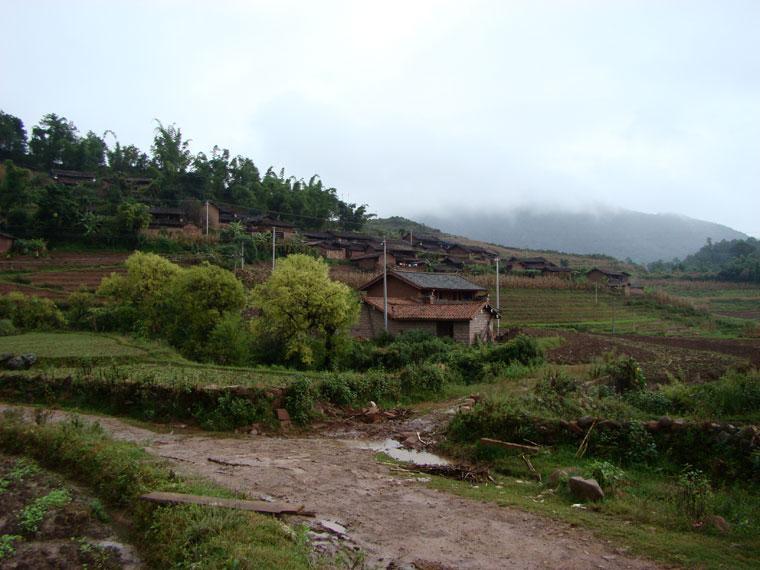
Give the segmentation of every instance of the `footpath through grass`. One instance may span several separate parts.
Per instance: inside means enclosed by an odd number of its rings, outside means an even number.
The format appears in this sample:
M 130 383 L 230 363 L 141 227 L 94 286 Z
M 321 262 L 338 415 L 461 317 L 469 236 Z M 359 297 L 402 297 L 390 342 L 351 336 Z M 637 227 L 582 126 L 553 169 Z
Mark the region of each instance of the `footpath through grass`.
M 38 425 L 26 423 L 14 414 L 6 413 L 0 420 L 0 451 L 30 457 L 52 470 L 68 476 L 89 488 L 107 505 L 126 514 L 132 522 L 134 536 L 132 542 L 137 545 L 145 561 L 154 568 L 209 568 L 305 569 L 315 566 L 310 561 L 303 532 L 295 532 L 273 518 L 252 513 L 191 505 L 179 506 L 154 506 L 138 500 L 140 495 L 153 491 L 179 492 L 228 498 L 243 498 L 206 480 L 180 477 L 164 463 L 156 460 L 133 444 L 113 441 L 97 424 L 86 424 L 76 420 L 58 425 Z M 335 567 L 325 561 L 324 567 Z

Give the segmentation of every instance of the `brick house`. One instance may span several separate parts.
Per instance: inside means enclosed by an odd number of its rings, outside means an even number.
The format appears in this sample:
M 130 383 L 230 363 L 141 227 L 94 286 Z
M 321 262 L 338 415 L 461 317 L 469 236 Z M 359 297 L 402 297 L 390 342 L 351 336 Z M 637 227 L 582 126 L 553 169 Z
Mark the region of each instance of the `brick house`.
M 499 318 L 498 312 L 488 303 L 487 290 L 456 275 L 441 273 L 390 271 L 387 276 L 388 300 L 388 333 L 393 334 L 414 330 L 421 330 L 440 337 L 449 337 L 461 343 L 472 344 L 478 340 L 489 341 L 493 339 L 493 321 Z M 379 275 L 360 287 L 362 294 L 362 304 L 359 323 L 353 328 L 352 335 L 362 338 L 374 338 L 384 332 L 383 276 Z
M 0 253 L 6 253 L 11 250 L 13 246 L 16 238 L 9 234 L 0 231 Z

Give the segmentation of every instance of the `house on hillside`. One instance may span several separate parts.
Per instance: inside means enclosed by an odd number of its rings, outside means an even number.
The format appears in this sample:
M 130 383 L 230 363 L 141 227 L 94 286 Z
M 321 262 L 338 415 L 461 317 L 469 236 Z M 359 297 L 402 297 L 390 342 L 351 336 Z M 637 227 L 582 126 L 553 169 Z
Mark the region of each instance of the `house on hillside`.
M 151 207 L 149 211 L 151 218 L 149 227 L 152 229 L 169 228 L 181 228 L 187 223 L 186 214 L 184 210 L 180 208 L 158 207 Z
M 612 288 L 625 287 L 629 285 L 630 279 L 630 274 L 624 271 L 620 272 L 598 268 L 594 268 L 587 272 L 586 276 L 589 282 L 605 285 Z
M 96 174 L 92 172 L 86 172 L 70 170 L 52 169 L 50 173 L 51 178 L 56 182 L 60 184 L 72 186 L 80 184 L 91 183 L 96 182 Z
M 357 256 L 351 256 L 350 261 L 351 265 L 361 270 L 368 271 L 382 271 L 384 254 L 380 252 L 371 253 Z M 386 253 L 386 262 L 388 267 L 392 267 L 396 265 L 396 257 L 391 253 Z
M 493 321 L 501 316 L 489 303 L 486 289 L 451 273 L 436 273 L 401 271 L 395 270 L 387 273 L 388 309 L 388 333 L 395 334 L 412 330 L 421 330 L 440 337 L 449 337 L 461 343 L 471 344 L 477 341 L 491 341 L 493 337 Z M 384 304 L 383 279 L 382 273 L 358 288 L 362 294 L 362 304 L 359 322 L 352 332 L 356 337 L 373 338 L 384 332 Z
M 15 242 L 15 237 L 9 234 L 0 231 L 0 253 L 5 253 L 9 252 L 12 248 Z
M 340 260 L 346 258 L 346 251 L 345 246 L 336 241 L 328 240 L 311 240 L 305 242 L 305 245 L 314 249 L 318 255 L 327 259 L 333 259 Z
M 251 233 L 270 233 L 274 231 L 276 240 L 286 240 L 291 238 L 296 235 L 296 228 L 294 224 L 278 220 L 272 219 L 266 216 L 249 217 L 245 220 L 247 231 Z

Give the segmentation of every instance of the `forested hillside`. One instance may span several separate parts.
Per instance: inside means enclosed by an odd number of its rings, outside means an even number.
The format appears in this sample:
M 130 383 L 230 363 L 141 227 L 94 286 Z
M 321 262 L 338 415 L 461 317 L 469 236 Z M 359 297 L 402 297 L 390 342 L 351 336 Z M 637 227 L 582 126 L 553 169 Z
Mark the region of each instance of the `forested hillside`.
M 716 243 L 708 239 L 707 243 L 697 252 L 686 257 L 681 261 L 666 262 L 660 261 L 649 264 L 649 270 L 656 272 L 668 272 L 677 271 L 707 274 L 722 280 L 733 281 L 747 281 L 760 282 L 760 242 L 752 237 L 745 240 L 723 240 Z
M 133 145 L 122 145 L 112 131 L 106 130 L 102 136 L 90 131 L 82 135 L 72 121 L 52 113 L 44 116 L 29 134 L 20 118 L 0 111 L 0 161 L 4 162 L 0 175 L 0 229 L 22 238 L 44 238 L 50 242 L 75 240 L 97 243 L 127 241 L 148 223 L 148 205 L 181 206 L 210 200 L 220 204 L 244 208 L 250 213 L 260 213 L 310 229 L 333 227 L 348 230 L 360 229 L 369 216 L 366 206 L 347 203 L 339 199 L 335 188 L 326 186 L 316 175 L 306 181 L 271 167 L 262 172 L 250 157 L 231 155 L 230 151 L 216 146 L 208 154 L 201 152 L 193 154 L 180 128 L 156 121 L 153 144 L 147 153 Z

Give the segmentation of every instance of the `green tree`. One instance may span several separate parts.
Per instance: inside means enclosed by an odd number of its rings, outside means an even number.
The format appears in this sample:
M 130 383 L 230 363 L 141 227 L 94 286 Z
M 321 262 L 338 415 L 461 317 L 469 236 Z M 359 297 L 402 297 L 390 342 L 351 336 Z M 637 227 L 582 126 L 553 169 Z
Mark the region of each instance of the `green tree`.
M 77 129 L 73 123 L 64 117 L 60 117 L 54 113 L 43 116 L 38 125 L 33 128 L 29 147 L 34 161 L 38 168 L 47 169 L 56 166 L 64 166 L 64 159 L 71 156 L 73 147 L 75 147 L 78 141 Z
M 151 218 L 148 207 L 144 204 L 129 200 L 119 205 L 114 219 L 114 223 L 117 236 L 124 238 L 133 238 L 142 230 L 148 227 Z
M 261 312 L 253 325 L 258 339 L 271 342 L 280 359 L 306 366 L 318 366 L 319 355 L 323 356 L 323 365 L 329 367 L 340 337 L 347 333 L 359 315 L 359 304 L 353 291 L 346 285 L 330 279 L 328 266 L 324 261 L 297 253 L 279 261 L 277 266 L 268 279 L 253 290 L 253 303 Z
M 245 303 L 245 292 L 242 284 L 231 272 L 217 266 L 206 264 L 182 270 L 172 279 L 168 292 L 167 302 L 162 320 L 167 339 L 188 357 L 198 359 L 206 359 L 214 356 L 209 353 L 209 340 L 219 323 L 230 315 L 239 314 Z
M 27 150 L 27 134 L 22 120 L 12 115 L 0 111 L 0 160 L 10 159 L 18 163 L 24 160 Z
M 125 261 L 126 273 L 122 274 L 114 273 L 103 279 L 98 289 L 98 294 L 111 297 L 118 303 L 128 305 L 138 310 L 149 331 L 153 333 L 159 333 L 162 327 L 169 287 L 174 278 L 182 271 L 181 267 L 156 254 L 136 252 Z
M 2 179 L 0 182 L 0 209 L 5 216 L 12 208 L 26 206 L 29 199 L 29 186 L 31 175 L 29 170 L 15 166 L 12 160 L 6 160 L 3 166 L 4 171 Z

